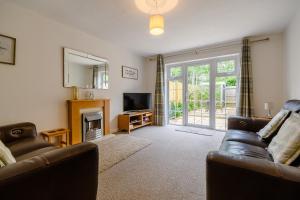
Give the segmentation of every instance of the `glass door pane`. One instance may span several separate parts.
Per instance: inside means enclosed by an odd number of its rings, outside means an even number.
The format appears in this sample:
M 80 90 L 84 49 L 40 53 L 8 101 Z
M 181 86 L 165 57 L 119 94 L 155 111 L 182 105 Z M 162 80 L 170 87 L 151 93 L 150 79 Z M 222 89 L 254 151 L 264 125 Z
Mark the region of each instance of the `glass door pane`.
M 235 115 L 236 113 L 236 108 L 237 86 L 237 76 L 225 76 L 223 77 L 216 77 L 215 94 L 215 108 L 216 106 L 215 128 L 221 130 L 227 130 L 227 118 L 231 115 Z
M 168 116 L 169 124 L 179 125 L 183 125 L 183 81 L 180 79 L 176 79 L 172 80 L 169 80 L 168 83 L 168 89 L 169 87 L 168 95 L 169 99 L 168 112 Z
M 187 108 L 187 124 L 191 125 L 200 126 L 209 126 L 210 124 L 210 95 L 209 90 L 210 92 L 210 67 L 207 63 L 207 65 L 189 66 L 187 68 L 187 94 L 186 98 Z
M 236 59 L 226 59 L 228 60 L 218 61 L 217 64 L 217 71 L 215 85 L 215 128 L 221 130 L 227 130 L 227 118 L 231 115 L 235 115 L 236 113 L 237 86 L 236 65 Z

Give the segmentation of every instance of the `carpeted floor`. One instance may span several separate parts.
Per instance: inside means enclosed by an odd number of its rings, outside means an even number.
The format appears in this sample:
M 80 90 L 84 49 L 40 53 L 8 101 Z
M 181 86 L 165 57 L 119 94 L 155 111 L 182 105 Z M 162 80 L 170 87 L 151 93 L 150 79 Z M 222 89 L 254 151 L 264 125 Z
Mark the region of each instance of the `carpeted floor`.
M 139 129 L 131 133 L 136 137 L 146 138 L 152 141 L 152 145 L 147 147 L 115 165 L 109 169 L 100 174 L 99 181 L 98 200 L 205 200 L 205 163 L 206 155 L 209 151 L 218 149 L 225 133 L 211 130 L 201 129 L 201 133 L 213 136 L 205 136 L 175 131 L 176 126 L 157 127 L 153 126 Z
M 119 134 L 115 135 L 110 133 L 109 137 L 105 137 L 102 139 L 93 141 L 94 143 L 98 145 L 99 153 L 99 169 L 100 173 L 101 173 L 118 163 L 126 159 L 130 156 L 146 147 L 151 144 L 151 141 L 147 139 L 138 137 L 135 137 L 128 134 Z

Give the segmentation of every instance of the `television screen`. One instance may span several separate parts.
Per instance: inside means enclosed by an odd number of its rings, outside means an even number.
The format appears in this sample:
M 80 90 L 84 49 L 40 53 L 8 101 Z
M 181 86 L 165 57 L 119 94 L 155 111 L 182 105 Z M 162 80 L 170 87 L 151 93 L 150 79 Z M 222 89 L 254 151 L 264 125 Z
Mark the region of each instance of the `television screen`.
M 146 110 L 151 109 L 151 93 L 124 93 L 123 96 L 123 110 L 126 111 L 133 111 Z

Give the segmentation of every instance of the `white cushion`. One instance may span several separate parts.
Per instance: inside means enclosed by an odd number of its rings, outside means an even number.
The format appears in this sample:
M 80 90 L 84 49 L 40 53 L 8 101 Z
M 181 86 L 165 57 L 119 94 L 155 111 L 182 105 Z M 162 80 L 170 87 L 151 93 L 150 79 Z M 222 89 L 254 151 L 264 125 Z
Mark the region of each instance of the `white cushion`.
M 14 163 L 16 163 L 16 161 L 13 155 L 12 155 L 10 150 L 8 150 L 10 149 L 6 147 L 0 139 L 0 154 L 1 166 L 3 166 L 3 164 L 6 165 Z
M 262 129 L 258 132 L 261 138 L 266 139 L 273 135 L 282 124 L 288 116 L 288 114 L 291 112 L 288 110 L 283 109 L 278 113 L 277 113 L 267 125 Z
M 268 145 L 268 150 L 273 157 L 275 163 L 276 162 L 286 164 L 291 164 L 300 154 L 300 114 L 296 113 L 292 113 L 290 117 L 286 120 L 280 129 L 278 133 L 272 140 L 269 146 Z
M 0 159 L 0 168 L 1 168 L 6 166 L 4 162 Z

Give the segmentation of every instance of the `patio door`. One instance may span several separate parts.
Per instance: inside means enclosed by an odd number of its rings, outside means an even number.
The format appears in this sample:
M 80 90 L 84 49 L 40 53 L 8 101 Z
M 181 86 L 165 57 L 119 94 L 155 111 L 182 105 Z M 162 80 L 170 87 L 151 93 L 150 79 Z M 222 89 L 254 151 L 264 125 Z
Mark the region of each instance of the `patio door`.
M 208 59 L 197 61 L 174 64 L 167 65 L 167 95 L 168 115 L 167 119 L 169 124 L 202 127 L 224 130 L 227 130 L 227 117 L 236 114 L 236 107 L 238 75 L 239 63 L 238 61 L 239 55 L 234 55 Z
M 185 104 L 186 102 L 186 124 L 188 125 L 197 126 L 210 127 L 210 107 L 211 109 L 210 100 L 210 73 L 211 69 L 210 64 L 197 64 L 199 65 L 187 66 L 186 71 L 187 71 L 186 89 Z

